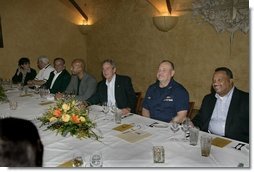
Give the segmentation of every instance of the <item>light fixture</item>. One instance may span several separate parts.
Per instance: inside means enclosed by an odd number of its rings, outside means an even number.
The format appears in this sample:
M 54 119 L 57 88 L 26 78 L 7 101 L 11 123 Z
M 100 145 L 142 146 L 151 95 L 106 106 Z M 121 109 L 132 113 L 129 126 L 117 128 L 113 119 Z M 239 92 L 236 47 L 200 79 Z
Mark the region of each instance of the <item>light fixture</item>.
M 174 28 L 178 21 L 178 17 L 176 16 L 154 16 L 153 19 L 153 23 L 157 29 L 161 31 L 166 32 L 173 28 Z
M 80 27 L 79 28 L 81 33 L 86 35 L 91 29 L 92 25 L 89 25 L 86 20 L 83 20 L 83 24 L 78 26 Z
M 91 29 L 91 25 L 88 24 L 88 17 L 85 13 L 75 1 L 76 0 L 69 0 L 72 4 L 78 11 L 82 16 L 84 19 L 82 25 L 80 25 L 78 26 L 81 33 L 86 35 L 89 31 Z

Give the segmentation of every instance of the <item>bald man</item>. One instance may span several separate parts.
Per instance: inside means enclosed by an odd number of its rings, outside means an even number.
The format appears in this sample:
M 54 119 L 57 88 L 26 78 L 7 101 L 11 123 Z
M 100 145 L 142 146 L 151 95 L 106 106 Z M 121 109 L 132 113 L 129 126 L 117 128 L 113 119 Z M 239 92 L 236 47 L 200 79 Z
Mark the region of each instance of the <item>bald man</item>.
M 74 59 L 71 65 L 71 69 L 72 75 L 71 80 L 65 92 L 65 93 L 70 94 L 70 93 L 75 95 L 75 98 L 80 101 L 85 101 L 89 98 L 95 93 L 97 85 L 96 79 L 87 73 L 86 74 L 85 67 L 85 62 L 81 59 Z M 57 93 L 56 96 L 56 98 L 60 98 L 64 96 L 63 95 L 62 93 Z
M 148 117 L 166 122 L 171 122 L 171 120 L 181 123 L 185 120 L 189 106 L 189 95 L 186 89 L 179 83 L 174 80 L 173 77 L 175 73 L 174 66 L 172 62 L 167 60 L 163 60 L 160 64 L 157 74 L 157 80 L 154 84 L 150 85 L 146 93 L 143 104 L 142 115 Z

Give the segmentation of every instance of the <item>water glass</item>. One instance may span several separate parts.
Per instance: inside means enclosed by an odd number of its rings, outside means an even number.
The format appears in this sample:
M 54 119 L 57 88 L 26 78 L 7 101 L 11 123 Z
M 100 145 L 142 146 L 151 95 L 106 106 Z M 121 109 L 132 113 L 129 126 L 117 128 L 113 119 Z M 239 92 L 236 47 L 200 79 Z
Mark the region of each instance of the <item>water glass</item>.
M 179 124 L 175 121 L 173 120 L 171 123 L 170 128 L 173 132 L 174 133 L 174 137 L 172 139 L 173 141 L 177 141 L 177 139 L 175 137 L 176 132 L 179 131 L 180 127 L 179 129 Z
M 102 167 L 103 166 L 103 162 L 102 153 L 100 152 L 97 152 L 93 153 L 90 157 L 90 166 L 93 167 Z
M 114 112 L 115 122 L 117 124 L 121 124 L 122 112 L 120 109 L 117 109 L 115 113 Z
M 17 101 L 11 100 L 10 99 L 9 104 L 11 110 L 16 110 L 18 105 Z
M 153 146 L 153 157 L 154 163 L 164 163 L 165 161 L 165 156 L 164 147 L 162 146 Z
M 193 146 L 197 145 L 199 134 L 199 128 L 195 127 L 189 129 L 190 133 L 190 145 L 194 145 Z
M 75 167 L 82 167 L 84 163 L 83 159 L 81 154 L 74 154 L 72 162 L 72 166 Z
M 202 135 L 200 141 L 201 151 L 201 155 L 207 157 L 210 155 L 211 148 L 212 138 L 211 136 L 207 136 L 203 135 L 203 137 Z

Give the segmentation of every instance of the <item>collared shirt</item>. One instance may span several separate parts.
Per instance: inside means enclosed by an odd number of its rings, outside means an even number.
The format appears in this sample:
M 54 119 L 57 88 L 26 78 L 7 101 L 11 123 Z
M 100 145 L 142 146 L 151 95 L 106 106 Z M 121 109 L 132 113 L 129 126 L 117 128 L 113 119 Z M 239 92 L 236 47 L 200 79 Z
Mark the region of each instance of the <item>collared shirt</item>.
M 228 94 L 222 97 L 220 96 L 216 93 L 215 96 L 217 99 L 209 125 L 209 126 L 208 130 L 212 133 L 217 135 L 224 136 L 225 134 L 225 128 L 226 120 L 230 104 L 231 101 L 234 88 L 234 86 L 228 93 Z
M 159 81 L 158 81 L 150 86 L 147 91 L 144 99 L 143 106 L 145 109 L 149 110 L 150 114 L 150 118 L 156 119 L 159 120 L 166 122 L 170 122 L 172 118 L 176 116 L 178 112 L 184 110 L 188 110 L 189 106 L 189 95 L 187 91 L 183 86 L 172 79 L 168 85 L 166 87 L 162 88 L 159 87 Z
M 62 71 L 58 73 L 56 72 L 58 71 L 54 71 L 54 76 L 51 83 L 50 89 L 52 89 L 53 85 L 54 85 L 55 81 L 57 78 L 62 72 Z
M 47 65 L 39 71 L 39 72 L 36 76 L 35 80 L 42 80 L 47 81 L 49 77 L 51 72 L 54 71 L 54 68 L 49 64 Z
M 116 76 L 114 73 L 114 75 L 111 80 L 111 81 L 106 80 L 107 90 L 107 99 L 109 107 L 111 105 L 116 105 L 115 94 L 115 82 Z

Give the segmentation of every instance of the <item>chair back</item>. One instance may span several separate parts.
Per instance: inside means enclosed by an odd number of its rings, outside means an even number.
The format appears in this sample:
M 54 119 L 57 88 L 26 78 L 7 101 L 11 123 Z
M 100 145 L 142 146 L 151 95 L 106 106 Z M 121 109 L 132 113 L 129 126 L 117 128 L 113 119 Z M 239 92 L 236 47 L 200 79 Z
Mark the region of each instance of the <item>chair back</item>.
M 139 92 L 134 93 L 136 94 L 136 106 L 135 107 L 136 113 L 141 115 L 142 109 L 142 96 L 141 98 L 142 93 L 140 92 Z M 140 111 L 141 108 L 141 113 Z
M 189 102 L 189 109 L 187 113 L 187 118 L 188 116 L 191 120 L 192 118 L 192 112 L 194 108 L 195 102 L 191 102 L 193 101 Z

